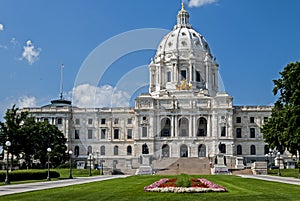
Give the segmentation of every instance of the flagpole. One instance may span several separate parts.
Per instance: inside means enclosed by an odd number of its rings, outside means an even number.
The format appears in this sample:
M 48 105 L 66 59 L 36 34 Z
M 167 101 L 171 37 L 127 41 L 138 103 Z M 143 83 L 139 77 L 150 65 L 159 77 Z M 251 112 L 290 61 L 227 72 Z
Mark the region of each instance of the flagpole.
M 61 65 L 61 69 L 60 84 L 60 99 L 63 99 L 63 74 L 64 64 Z

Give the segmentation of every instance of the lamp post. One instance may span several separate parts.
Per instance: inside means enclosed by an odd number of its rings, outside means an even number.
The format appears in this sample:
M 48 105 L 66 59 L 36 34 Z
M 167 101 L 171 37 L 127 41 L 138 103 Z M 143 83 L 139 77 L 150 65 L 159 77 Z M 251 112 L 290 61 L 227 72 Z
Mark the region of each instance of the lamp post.
M 50 147 L 48 148 L 47 148 L 48 162 L 48 172 L 47 181 L 51 181 L 50 174 L 50 155 L 51 151 L 52 151 Z
M 92 176 L 91 170 L 92 162 L 92 154 L 90 152 L 89 156 L 90 164 L 89 172 L 89 176 Z
M 69 160 L 70 164 L 70 172 L 69 179 L 73 179 L 72 174 L 72 152 L 73 154 L 72 150 L 68 150 L 70 151 L 67 153 L 69 153 L 70 161 Z
M 267 165 L 267 169 L 268 171 L 269 163 L 269 159 L 268 158 L 269 154 L 265 154 Z
M 9 147 L 11 146 L 11 142 L 10 141 L 6 141 L 5 146 L 6 144 L 7 150 L 7 161 L 6 174 L 5 183 L 6 185 L 10 184 L 9 175 L 8 168 L 9 170 Z
M 281 176 L 280 167 L 280 152 L 277 153 L 278 161 L 278 167 L 279 165 L 278 172 L 278 176 Z

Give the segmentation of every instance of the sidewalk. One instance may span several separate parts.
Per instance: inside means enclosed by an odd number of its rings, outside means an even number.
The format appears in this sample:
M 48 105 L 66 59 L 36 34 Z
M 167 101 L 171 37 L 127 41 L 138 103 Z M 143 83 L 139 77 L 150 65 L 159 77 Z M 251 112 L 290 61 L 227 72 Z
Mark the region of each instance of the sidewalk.
M 32 191 L 48 189 L 74 185 L 87 183 L 101 181 L 118 178 L 124 178 L 129 176 L 131 175 L 101 175 L 103 176 L 83 177 L 71 179 L 60 180 L 52 181 L 36 182 L 32 183 L 20 184 L 16 184 L 6 185 L 0 186 L 0 196 L 8 195 L 11 194 L 27 192 Z
M 275 182 L 279 182 L 283 183 L 296 185 L 300 185 L 300 179 L 289 177 L 272 176 L 270 175 L 236 175 L 241 177 L 244 178 L 250 178 L 263 180 Z

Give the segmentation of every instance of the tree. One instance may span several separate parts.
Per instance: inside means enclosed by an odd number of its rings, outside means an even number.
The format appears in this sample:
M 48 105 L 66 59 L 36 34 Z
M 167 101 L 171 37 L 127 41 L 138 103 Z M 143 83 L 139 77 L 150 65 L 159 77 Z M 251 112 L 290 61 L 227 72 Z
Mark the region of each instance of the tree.
M 42 166 L 45 166 L 47 159 L 47 148 L 51 147 L 51 159 L 52 165 L 56 166 L 62 164 L 68 159 L 66 143 L 66 139 L 61 131 L 54 125 L 52 125 L 47 122 L 35 122 L 34 118 L 29 116 L 27 112 L 19 112 L 18 109 L 13 106 L 12 109 L 8 109 L 4 118 L 7 121 L 4 123 L 0 121 L 0 130 L 2 134 L 0 138 L 2 144 L 4 144 L 7 139 L 11 141 L 10 153 L 11 153 L 18 158 L 21 157 L 26 161 L 27 166 L 30 166 L 30 162 L 32 158 L 36 159 L 40 159 Z
M 23 151 L 27 157 L 27 160 L 33 157 L 36 159 L 40 159 L 41 165 L 45 166 L 47 159 L 47 148 L 51 148 L 51 153 L 50 153 L 52 165 L 57 166 L 65 162 L 69 158 L 66 152 L 67 148 L 65 144 L 66 144 L 66 139 L 63 134 L 56 126 L 52 125 L 47 122 L 36 122 L 32 123 L 32 120 L 25 123 L 24 131 L 27 135 L 26 141 L 27 145 L 26 144 L 27 149 Z
M 7 110 L 5 116 L 4 115 L 5 123 L 1 122 L 0 123 L 0 129 L 2 134 L 0 139 L 3 146 L 8 139 L 11 143 L 11 146 L 9 147 L 9 151 L 11 154 L 11 161 L 13 158 L 13 156 L 17 156 L 17 158 L 18 158 L 22 151 L 22 144 L 24 140 L 24 137 L 21 132 L 22 126 L 29 113 L 25 112 L 19 112 L 18 114 L 18 108 L 16 108 L 13 104 L 12 108 Z
M 271 116 L 266 124 L 262 126 L 262 131 L 264 134 L 264 138 L 271 148 L 276 148 L 282 151 L 285 147 L 289 151 L 294 155 L 300 152 L 300 61 L 295 63 L 289 63 L 280 74 L 281 78 L 272 81 L 274 82 L 273 94 L 279 97 L 272 110 Z

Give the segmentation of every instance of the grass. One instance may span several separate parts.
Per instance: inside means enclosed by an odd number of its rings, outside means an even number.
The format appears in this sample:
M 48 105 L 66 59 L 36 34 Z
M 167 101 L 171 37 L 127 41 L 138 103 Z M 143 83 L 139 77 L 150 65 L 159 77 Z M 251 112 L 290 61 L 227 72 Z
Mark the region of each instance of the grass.
M 20 200 L 24 201 L 29 200 L 57 200 L 70 200 L 74 201 L 79 200 L 91 200 L 95 201 L 100 200 L 111 200 L 132 201 L 139 200 L 148 201 L 152 200 L 159 201 L 183 201 L 187 200 L 191 201 L 198 200 L 260 200 L 300 200 L 299 191 L 299 186 L 259 180 L 242 178 L 236 176 L 214 175 L 209 175 L 193 176 L 196 177 L 202 177 L 227 188 L 228 192 L 222 193 L 183 194 L 167 193 L 144 192 L 143 187 L 167 176 L 153 175 L 150 176 L 133 176 L 122 179 L 116 179 L 79 185 L 53 189 L 3 196 L 1 196 L 1 200 Z M 173 178 L 177 175 L 170 176 L 167 178 Z
M 281 176 L 286 177 L 291 177 L 298 178 L 299 172 L 299 170 L 297 169 L 282 169 L 280 170 Z M 272 170 L 268 170 L 268 174 L 271 175 L 278 175 L 278 169 L 274 169 Z

